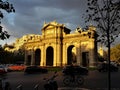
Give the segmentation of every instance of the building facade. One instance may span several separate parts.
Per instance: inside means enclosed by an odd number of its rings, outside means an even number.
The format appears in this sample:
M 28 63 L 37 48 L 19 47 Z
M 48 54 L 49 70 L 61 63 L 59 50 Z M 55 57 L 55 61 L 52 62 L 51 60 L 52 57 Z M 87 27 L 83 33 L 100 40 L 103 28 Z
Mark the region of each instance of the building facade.
M 96 40 L 97 38 L 97 34 L 94 27 L 92 25 L 88 27 L 88 30 L 84 31 L 80 28 L 77 28 L 74 33 L 70 33 L 71 30 L 67 28 L 66 28 L 64 24 L 60 24 L 55 21 L 48 23 L 44 23 L 42 30 L 41 28 L 42 35 L 36 36 L 37 35 L 29 36 L 28 35 L 26 42 L 24 43 L 25 57 L 25 64 L 28 65 L 32 65 L 49 66 L 61 66 L 68 65 L 74 63 L 75 63 L 82 66 L 88 67 L 92 67 L 96 65 L 97 61 L 97 44 Z

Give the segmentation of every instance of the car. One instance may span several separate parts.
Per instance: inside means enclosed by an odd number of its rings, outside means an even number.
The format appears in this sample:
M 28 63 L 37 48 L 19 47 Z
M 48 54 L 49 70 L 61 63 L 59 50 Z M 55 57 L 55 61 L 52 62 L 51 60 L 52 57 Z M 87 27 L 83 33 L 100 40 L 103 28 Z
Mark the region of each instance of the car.
M 85 67 L 80 66 L 76 65 L 77 66 L 73 66 L 74 74 L 77 75 L 88 75 L 88 71 L 89 72 L 87 68 Z M 63 74 L 65 75 L 69 75 L 70 73 L 70 67 L 72 66 L 68 65 L 64 67 L 62 71 Z
M 5 74 L 8 73 L 4 70 L 0 69 L 0 76 Z
M 5 66 L 4 65 L 0 65 L 0 76 L 6 74 L 7 72 L 7 70 Z
M 102 63 L 100 64 L 99 64 L 97 69 L 98 69 L 99 72 L 108 72 L 109 71 L 108 66 L 109 68 L 109 64 L 107 63 Z M 116 72 L 120 69 L 115 65 L 110 63 L 110 71 L 112 72 Z
M 7 72 L 7 67 L 4 65 L 0 65 L 0 70 Z
M 26 66 L 24 65 L 10 65 L 12 66 L 8 66 L 8 70 L 11 71 L 23 71 L 24 70 Z
M 39 66 L 29 66 L 25 68 L 24 72 L 28 74 L 31 74 L 34 73 L 32 74 L 37 73 L 47 73 L 49 71 L 47 69 Z

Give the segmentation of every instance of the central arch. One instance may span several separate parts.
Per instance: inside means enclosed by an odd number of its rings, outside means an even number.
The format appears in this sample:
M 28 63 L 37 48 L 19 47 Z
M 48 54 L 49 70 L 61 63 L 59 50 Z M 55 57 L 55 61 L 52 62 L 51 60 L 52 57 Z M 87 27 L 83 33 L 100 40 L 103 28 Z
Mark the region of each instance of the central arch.
M 53 66 L 53 58 L 54 60 L 53 55 L 54 55 L 53 46 L 52 48 L 51 46 L 47 48 L 46 53 L 46 66 Z

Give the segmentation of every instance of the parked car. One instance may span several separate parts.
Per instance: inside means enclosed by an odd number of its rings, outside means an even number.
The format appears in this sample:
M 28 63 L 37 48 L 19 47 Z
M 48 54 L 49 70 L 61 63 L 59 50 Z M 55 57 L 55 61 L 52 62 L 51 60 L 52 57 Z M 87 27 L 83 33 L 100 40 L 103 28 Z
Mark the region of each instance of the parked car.
M 25 68 L 24 72 L 28 74 L 35 73 L 47 73 L 49 71 L 47 69 L 39 66 L 29 66 Z
M 7 72 L 7 67 L 4 65 L 0 65 L 0 70 Z
M 109 65 L 108 67 L 109 64 L 107 63 L 102 63 L 98 65 L 98 71 L 101 72 L 108 72 L 109 68 L 108 70 Z M 118 67 L 116 65 L 112 64 L 110 64 L 110 70 L 111 72 L 115 72 L 113 71 L 117 72 L 118 71 Z
M 24 65 L 10 65 L 12 66 L 8 66 L 8 70 L 11 71 L 20 71 L 24 70 L 26 66 Z
M 4 70 L 0 69 L 0 76 L 5 74 L 8 73 Z
M 86 67 L 78 66 L 73 66 L 74 70 L 74 74 L 77 75 L 88 75 L 88 69 Z M 65 66 L 62 71 L 63 74 L 65 75 L 69 75 L 70 73 L 70 66 L 68 65 L 69 66 Z
M 5 66 L 4 65 L 0 65 L 0 76 L 6 74 L 7 72 L 7 70 Z

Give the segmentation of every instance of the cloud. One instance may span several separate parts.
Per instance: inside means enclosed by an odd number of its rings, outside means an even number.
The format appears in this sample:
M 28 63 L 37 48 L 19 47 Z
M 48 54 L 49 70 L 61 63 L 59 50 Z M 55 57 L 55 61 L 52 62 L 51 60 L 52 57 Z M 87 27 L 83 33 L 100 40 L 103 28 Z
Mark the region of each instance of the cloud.
M 10 39 L 8 40 L 11 40 L 14 35 L 17 38 L 21 37 L 26 34 L 32 34 L 30 33 L 37 34 L 41 34 L 41 29 L 43 25 L 44 21 L 49 22 L 56 20 L 59 23 L 65 24 L 66 26 L 72 30 L 76 30 L 74 29 L 78 26 L 84 27 L 85 26 L 84 19 L 83 20 L 82 16 L 85 12 L 87 5 L 87 0 L 9 0 L 10 3 L 12 3 L 16 11 L 15 13 L 11 14 L 5 14 L 5 16 L 3 20 L 2 19 L 2 24 L 7 28 L 8 32 L 12 35 Z
M 87 0 L 48 0 L 50 1 L 46 0 L 10 0 L 11 4 L 12 2 L 14 6 L 16 11 L 14 15 L 12 16 L 11 14 L 9 18 L 6 18 L 6 20 L 4 20 L 4 25 L 14 32 L 17 33 L 19 33 L 19 37 L 25 34 L 30 33 L 41 33 L 40 30 L 42 27 L 44 21 L 49 22 L 55 20 L 61 23 L 69 23 L 73 25 L 79 25 L 79 24 L 84 21 L 79 20 L 81 19 L 81 12 L 83 12 L 84 8 L 82 5 L 84 5 L 84 2 Z

